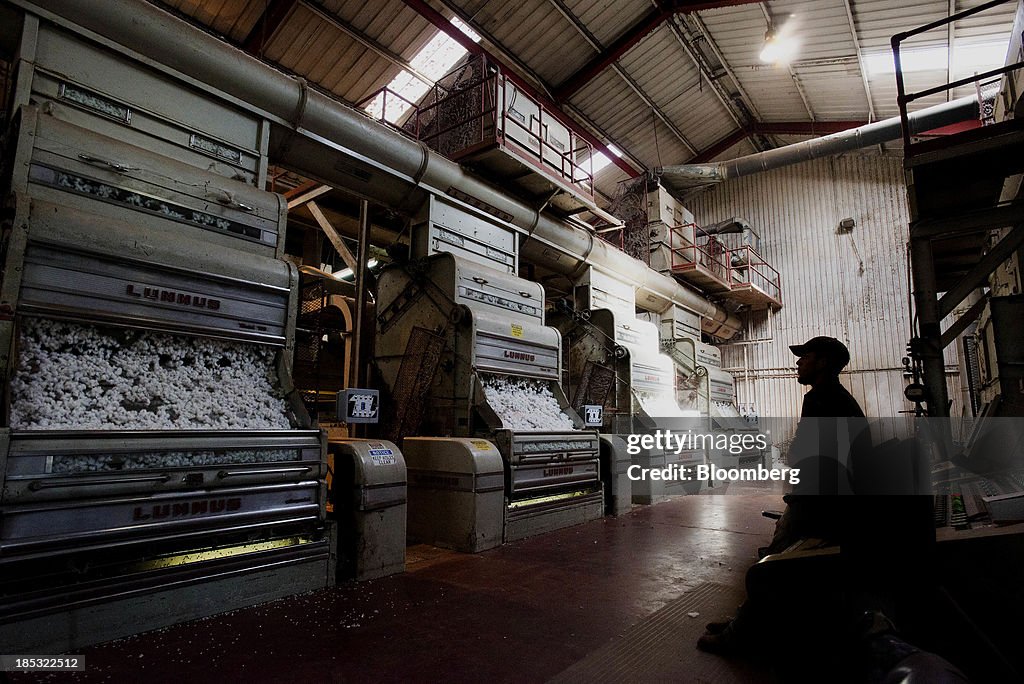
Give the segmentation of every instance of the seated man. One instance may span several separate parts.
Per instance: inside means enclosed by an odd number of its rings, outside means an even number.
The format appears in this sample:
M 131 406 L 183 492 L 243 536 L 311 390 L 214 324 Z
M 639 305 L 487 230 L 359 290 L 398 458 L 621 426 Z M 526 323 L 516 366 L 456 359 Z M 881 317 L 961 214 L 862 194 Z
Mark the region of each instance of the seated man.
M 810 385 L 811 389 L 804 396 L 800 421 L 789 452 L 789 465 L 801 473 L 800 483 L 785 498 L 788 507 L 776 526 L 776 532 L 766 553 L 779 553 L 800 539 L 809 537 L 838 542 L 845 508 L 853 504 L 834 497 L 853 493 L 850 475 L 851 462 L 871 449 L 871 435 L 863 412 L 857 401 L 839 382 L 839 374 L 850 361 L 849 351 L 843 343 L 832 337 L 815 337 L 803 345 L 794 345 L 790 348 L 797 357 L 797 381 L 803 385 Z
M 789 454 L 791 467 L 801 469 L 801 479 L 794 491 L 786 496 L 787 508 L 776 527 L 776 533 L 766 552 L 775 553 L 783 551 L 799 539 L 810 537 L 839 542 L 856 518 L 854 497 L 839 496 L 852 493 L 848 472 L 850 451 L 870 447 L 870 433 L 859 404 L 839 382 L 839 373 L 850 361 L 849 351 L 843 343 L 832 337 L 815 337 L 803 345 L 795 345 L 790 348 L 797 357 L 797 382 L 811 387 L 804 397 L 801 418 Z M 710 623 L 707 633 L 698 640 L 698 648 L 712 653 L 729 654 L 747 649 L 756 635 L 761 632 L 770 616 L 785 607 L 775 597 L 757 596 L 748 571 L 748 599 L 729 623 Z
M 912 617 L 929 583 L 934 532 L 930 496 L 858 496 L 850 474 L 857 474 L 857 465 L 879 456 L 872 448 L 871 435 L 858 402 L 839 384 L 838 375 L 850 359 L 847 347 L 834 338 L 820 337 L 791 348 L 798 357 L 798 382 L 811 386 L 804 399 L 801 418 L 790 452 L 790 465 L 801 470 L 801 483 L 786 498 L 787 510 L 779 521 L 769 552 L 779 553 L 803 538 L 813 537 L 840 545 L 840 552 L 795 554 L 783 561 L 758 563 L 747 572 L 747 599 L 731 621 L 710 623 L 697 645 L 702 650 L 723 655 L 762 653 L 787 675 L 802 676 L 811 673 L 825 679 L 851 666 L 886 672 L 918 650 L 902 641 L 885 618 L 907 609 Z M 888 626 L 882 630 L 860 624 L 864 615 L 880 618 Z M 867 482 L 863 490 L 875 494 L 879 483 Z M 914 656 L 926 664 L 945 661 Z M 798 652 L 785 649 L 799 646 Z

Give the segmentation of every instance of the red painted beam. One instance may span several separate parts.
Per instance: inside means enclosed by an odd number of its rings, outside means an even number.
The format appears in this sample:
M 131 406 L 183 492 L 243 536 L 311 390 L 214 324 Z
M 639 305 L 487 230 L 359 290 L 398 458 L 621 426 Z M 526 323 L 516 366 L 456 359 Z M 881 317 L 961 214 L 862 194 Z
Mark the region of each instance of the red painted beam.
M 963 121 L 938 128 L 918 134 L 916 136 L 924 137 L 953 135 L 977 128 L 982 126 L 981 119 L 973 118 Z
M 706 10 L 761 3 L 764 0 L 675 0 L 675 2 L 661 4 L 671 4 L 677 13 L 687 13 Z
M 736 144 L 747 138 L 751 134 L 748 130 L 741 128 L 734 131 L 698 154 L 687 162 L 687 164 L 696 164 L 705 163 L 710 161 Z
M 756 3 L 761 0 L 720 0 L 716 1 L 698 0 L 669 0 L 665 2 L 660 2 L 631 27 L 626 30 L 611 44 L 568 78 L 554 91 L 555 99 L 563 103 L 588 83 L 598 74 L 627 52 L 648 34 L 665 22 L 672 14 L 693 12 L 703 10 Z
M 259 57 L 269 41 L 288 15 L 297 4 L 297 0 L 271 0 L 242 43 L 243 50 Z
M 403 0 L 407 6 L 414 10 L 436 27 L 443 31 L 471 54 L 478 55 L 486 55 L 489 59 L 493 59 L 486 49 L 474 41 L 455 26 L 446 18 L 423 0 Z
M 638 170 L 615 154 L 601 141 L 583 128 L 574 120 L 563 112 L 559 106 L 516 74 L 482 46 L 475 42 L 423 0 L 403 0 L 403 2 L 445 33 L 472 54 L 485 56 L 490 62 L 500 67 L 504 76 L 531 97 L 543 105 L 545 109 L 572 131 L 586 141 L 596 150 L 605 155 L 608 159 L 631 177 L 639 176 L 645 169 Z
M 611 44 L 565 80 L 554 92 L 555 99 L 561 102 L 566 101 L 606 68 L 613 63 L 645 37 L 649 33 L 659 26 L 673 13 L 673 9 L 653 8 L 635 24 L 627 30 Z

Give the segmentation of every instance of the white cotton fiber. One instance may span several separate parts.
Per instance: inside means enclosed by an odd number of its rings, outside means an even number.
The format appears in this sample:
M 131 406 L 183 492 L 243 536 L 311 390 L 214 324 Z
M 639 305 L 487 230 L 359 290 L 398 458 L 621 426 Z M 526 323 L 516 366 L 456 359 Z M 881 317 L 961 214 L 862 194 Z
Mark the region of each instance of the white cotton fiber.
M 299 450 L 267 449 L 233 449 L 213 451 L 128 453 L 124 454 L 102 454 L 84 455 L 74 454 L 54 456 L 50 473 L 70 473 L 88 471 L 108 471 L 159 468 L 196 467 L 220 465 L 293 461 L 299 458 Z
M 181 430 L 208 429 L 241 430 L 290 428 L 288 407 L 276 380 L 275 349 L 260 345 L 148 331 L 97 326 L 24 317 L 19 330 L 17 364 L 11 382 L 11 428 L 22 430 Z
M 499 375 L 482 375 L 484 393 L 488 403 L 502 421 L 504 428 L 521 431 L 563 431 L 575 429 L 571 419 L 561 409 L 549 386 L 543 381 Z

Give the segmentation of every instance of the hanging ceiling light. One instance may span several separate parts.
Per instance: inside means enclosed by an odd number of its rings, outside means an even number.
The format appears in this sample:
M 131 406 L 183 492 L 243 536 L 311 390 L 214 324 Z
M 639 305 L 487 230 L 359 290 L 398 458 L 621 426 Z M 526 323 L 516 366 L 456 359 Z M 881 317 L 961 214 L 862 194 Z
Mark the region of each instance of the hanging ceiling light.
M 769 29 L 765 35 L 765 44 L 759 55 L 759 59 L 765 63 L 773 63 L 777 62 L 778 46 L 777 38 L 773 30 Z
M 758 58 L 764 63 L 771 64 L 789 63 L 795 56 L 798 50 L 799 44 L 795 36 L 795 23 L 792 18 L 781 27 L 777 29 L 770 25 L 765 35 L 765 44 Z

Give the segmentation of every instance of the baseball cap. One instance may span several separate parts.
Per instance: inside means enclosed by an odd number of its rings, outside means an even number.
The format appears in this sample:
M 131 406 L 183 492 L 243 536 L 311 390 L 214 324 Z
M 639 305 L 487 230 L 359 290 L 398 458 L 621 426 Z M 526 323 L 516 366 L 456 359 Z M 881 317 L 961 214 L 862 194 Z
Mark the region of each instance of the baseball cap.
M 848 348 L 836 338 L 824 336 L 817 336 L 800 345 L 791 345 L 790 349 L 795 355 L 800 356 L 810 353 L 815 353 L 823 356 L 831 360 L 834 366 L 841 370 L 850 362 L 850 354 Z

